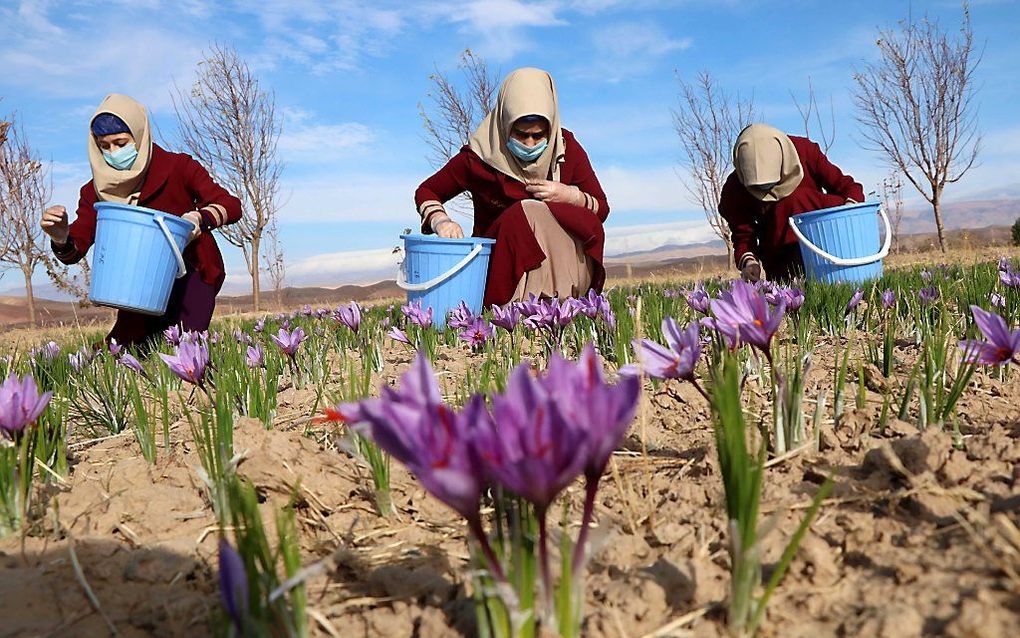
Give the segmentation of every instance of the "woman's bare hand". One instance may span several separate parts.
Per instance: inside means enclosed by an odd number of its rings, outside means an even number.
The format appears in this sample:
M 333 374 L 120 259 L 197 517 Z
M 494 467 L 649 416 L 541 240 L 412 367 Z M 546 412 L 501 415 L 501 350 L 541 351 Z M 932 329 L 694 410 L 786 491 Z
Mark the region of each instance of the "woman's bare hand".
M 60 205 L 55 205 L 46 209 L 43 214 L 40 225 L 43 231 L 51 238 L 53 242 L 59 245 L 66 244 L 69 232 L 68 216 L 66 208 Z
M 563 203 L 577 205 L 581 205 L 583 198 L 579 189 L 575 186 L 568 185 L 558 182 L 547 180 L 538 180 L 527 183 L 526 190 L 538 200 L 549 203 Z

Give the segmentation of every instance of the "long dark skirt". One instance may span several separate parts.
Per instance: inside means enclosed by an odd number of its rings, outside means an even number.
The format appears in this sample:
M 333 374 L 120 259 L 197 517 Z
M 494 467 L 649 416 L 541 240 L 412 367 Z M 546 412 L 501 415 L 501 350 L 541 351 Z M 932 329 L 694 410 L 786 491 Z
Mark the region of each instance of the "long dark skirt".
M 115 339 L 118 343 L 126 346 L 139 345 L 159 335 L 166 329 L 174 325 L 180 325 L 183 330 L 194 331 L 208 330 L 214 310 L 218 288 L 203 282 L 199 273 L 195 271 L 189 271 L 186 275 L 177 281 L 172 289 L 165 316 L 151 316 L 119 309 L 116 321 L 107 339 Z

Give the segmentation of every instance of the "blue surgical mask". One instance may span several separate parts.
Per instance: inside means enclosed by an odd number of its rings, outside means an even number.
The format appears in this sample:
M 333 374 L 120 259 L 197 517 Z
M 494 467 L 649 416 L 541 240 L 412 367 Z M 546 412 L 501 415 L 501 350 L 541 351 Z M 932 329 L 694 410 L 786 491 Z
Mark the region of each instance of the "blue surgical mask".
M 103 151 L 103 155 L 104 159 L 108 165 L 118 170 L 127 170 L 133 165 L 139 155 L 135 143 L 130 143 L 114 152 Z
M 511 153 L 520 160 L 524 162 L 531 162 L 537 160 L 542 154 L 548 146 L 548 140 L 544 140 L 533 147 L 529 147 L 512 137 L 507 141 L 507 146 Z

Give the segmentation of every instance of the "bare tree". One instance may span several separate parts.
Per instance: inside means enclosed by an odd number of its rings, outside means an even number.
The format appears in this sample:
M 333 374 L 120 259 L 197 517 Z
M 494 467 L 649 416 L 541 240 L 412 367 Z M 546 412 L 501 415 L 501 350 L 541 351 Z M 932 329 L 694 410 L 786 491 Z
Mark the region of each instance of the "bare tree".
M 732 157 L 733 144 L 740 131 L 756 118 L 753 98 L 744 99 L 728 96 L 706 70 L 691 82 L 678 78 L 680 86 L 680 104 L 673 112 L 674 126 L 684 152 L 680 165 L 688 171 L 690 179 L 685 182 L 691 201 L 702 208 L 709 224 L 717 236 L 725 242 L 729 259 L 734 259 L 730 228 L 719 212 L 719 204 L 723 186 L 733 168 Z
M 275 295 L 277 306 L 283 307 L 283 294 L 286 272 L 283 247 L 279 239 L 279 231 L 275 218 L 266 229 L 266 241 L 264 249 L 263 258 Z
M 854 75 L 856 83 L 854 98 L 857 109 L 856 118 L 861 125 L 867 148 L 882 153 L 890 165 L 904 176 L 932 206 L 940 247 L 944 253 L 946 248 L 941 204 L 945 185 L 959 181 L 974 164 L 980 149 L 980 135 L 977 128 L 977 110 L 973 100 L 976 90 L 974 74 L 981 57 L 974 50 L 969 5 L 963 2 L 963 18 L 958 33 L 950 34 L 942 30 L 938 22 L 925 17 L 916 22 L 910 17 L 900 22 L 898 30 L 881 29 L 877 43 L 881 57 L 876 63 L 866 65 Z
M 40 226 L 42 212 L 50 197 L 52 189 L 48 171 L 32 150 L 23 130 L 14 123 L 7 128 L 5 144 L 0 145 L 0 237 L 0 246 L 6 246 L 6 250 L 0 256 L 0 268 L 9 269 L 18 268 L 24 277 L 30 325 L 35 326 L 37 318 L 32 279 L 37 266 L 44 261 L 43 233 Z
M 811 78 L 808 77 L 808 92 L 806 103 L 802 105 L 793 91 L 789 92 L 803 123 L 804 136 L 820 144 L 823 150 L 827 154 L 833 145 L 836 137 L 836 121 L 834 107 L 831 95 L 829 101 L 829 112 L 827 121 L 823 121 L 822 112 L 819 107 Z M 818 130 L 818 138 L 813 137 L 812 129 Z
M 206 166 L 217 180 L 242 200 L 243 214 L 240 222 L 218 229 L 221 235 L 242 251 L 252 283 L 253 306 L 256 311 L 260 308 L 260 253 L 264 232 L 278 213 L 278 196 L 281 165 L 277 156 L 277 144 L 283 127 L 276 111 L 274 94 L 264 89 L 245 61 L 231 48 L 215 44 L 198 65 L 198 78 L 187 94 L 177 87 L 171 92 L 182 146 Z
M 458 66 L 461 78 L 452 78 L 436 68 L 429 78 L 433 86 L 427 94 L 427 103 L 419 103 L 419 111 L 425 131 L 425 140 L 430 149 L 429 161 L 436 168 L 443 166 L 467 144 L 470 137 L 487 113 L 493 109 L 496 94 L 499 88 L 498 70 L 492 71 L 484 59 L 466 48 L 461 55 Z M 470 198 L 466 195 L 457 199 L 447 209 L 463 216 L 470 216 L 470 207 L 465 204 Z
M 902 222 L 903 210 L 902 182 L 899 173 L 895 170 L 882 180 L 881 189 L 881 194 L 883 201 L 883 206 L 890 219 L 890 225 L 894 252 L 898 253 L 900 248 L 900 227 Z

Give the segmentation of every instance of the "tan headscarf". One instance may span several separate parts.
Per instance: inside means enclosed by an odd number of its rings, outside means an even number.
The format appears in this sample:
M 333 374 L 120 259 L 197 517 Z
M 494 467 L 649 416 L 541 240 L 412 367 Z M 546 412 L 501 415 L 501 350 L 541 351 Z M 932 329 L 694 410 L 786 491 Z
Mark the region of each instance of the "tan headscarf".
M 88 140 L 88 156 L 92 171 L 94 184 L 99 200 L 120 203 L 136 204 L 152 155 L 152 141 L 148 116 L 144 106 L 132 98 L 118 94 L 110 94 L 103 101 L 90 121 Z M 120 118 L 129 128 L 135 140 L 138 156 L 133 165 L 128 170 L 117 170 L 106 163 L 103 154 L 91 132 L 91 121 L 101 113 L 110 113 Z
M 565 155 L 565 145 L 559 119 L 557 95 L 552 77 L 545 71 L 534 68 L 522 68 L 514 71 L 505 79 L 498 93 L 496 106 L 484 119 L 469 140 L 469 146 L 484 162 L 498 171 L 522 182 L 540 179 L 559 181 L 560 166 Z M 516 158 L 507 147 L 512 125 L 520 118 L 529 115 L 539 115 L 550 123 L 550 131 L 547 148 L 535 162 L 525 163 Z
M 774 187 L 767 191 L 747 187 L 748 192 L 762 201 L 773 202 L 784 198 L 792 193 L 800 183 L 804 174 L 798 153 L 790 138 L 783 132 L 766 124 L 751 124 L 740 133 L 734 146 L 733 157 L 734 166 L 739 180 L 746 187 L 762 184 L 776 183 Z

